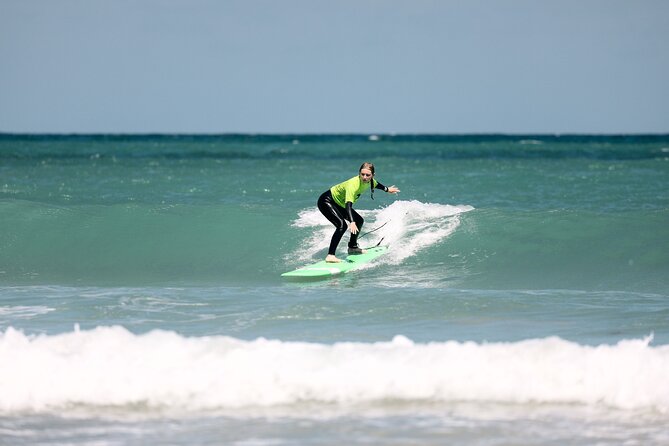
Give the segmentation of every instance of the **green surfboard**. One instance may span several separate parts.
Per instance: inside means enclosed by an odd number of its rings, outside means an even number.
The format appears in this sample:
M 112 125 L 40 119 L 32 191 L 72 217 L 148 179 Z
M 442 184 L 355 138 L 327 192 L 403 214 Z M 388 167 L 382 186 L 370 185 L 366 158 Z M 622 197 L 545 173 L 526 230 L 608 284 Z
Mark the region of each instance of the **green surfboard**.
M 339 275 L 358 268 L 383 254 L 387 252 L 388 246 L 379 246 L 372 248 L 368 248 L 366 253 L 349 255 L 341 263 L 329 263 L 322 261 L 288 272 L 282 274 L 282 277 L 297 278 L 324 278 Z

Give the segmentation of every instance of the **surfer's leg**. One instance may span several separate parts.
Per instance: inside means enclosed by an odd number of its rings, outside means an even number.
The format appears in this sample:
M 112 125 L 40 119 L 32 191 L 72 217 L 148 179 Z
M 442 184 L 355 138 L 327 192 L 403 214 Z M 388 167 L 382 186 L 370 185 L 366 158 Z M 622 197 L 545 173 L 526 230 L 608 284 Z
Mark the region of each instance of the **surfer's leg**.
M 352 214 L 355 222 L 358 229 L 358 232 L 355 234 L 351 234 L 350 239 L 348 245 L 349 248 L 357 248 L 357 240 L 361 230 L 364 223 L 364 221 L 363 217 L 358 214 L 355 210 L 352 210 Z
M 329 255 L 335 255 L 337 247 L 341 240 L 341 239 L 346 231 L 346 229 L 342 230 L 339 228 L 337 228 L 334 233 L 331 239 L 331 241 L 328 252 Z
M 332 236 L 328 252 L 328 255 L 335 255 L 337 247 L 348 227 L 343 215 L 343 210 L 338 212 L 338 207 L 332 198 L 330 191 L 327 191 L 320 196 L 317 205 L 322 214 L 335 226 L 336 230 Z

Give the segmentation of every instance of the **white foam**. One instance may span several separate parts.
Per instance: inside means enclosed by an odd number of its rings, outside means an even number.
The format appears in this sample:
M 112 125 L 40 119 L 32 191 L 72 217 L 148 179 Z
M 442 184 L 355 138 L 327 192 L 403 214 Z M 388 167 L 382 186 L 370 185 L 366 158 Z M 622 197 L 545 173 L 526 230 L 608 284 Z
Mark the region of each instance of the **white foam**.
M 650 409 L 669 415 L 669 345 L 652 347 L 649 339 L 622 341 L 615 345 L 585 346 L 553 337 L 512 343 L 434 342 L 419 345 L 400 335 L 389 342 L 367 343 L 343 342 L 332 345 L 260 339 L 247 341 L 221 336 L 190 338 L 172 332 L 154 331 L 138 336 L 117 325 L 50 336 L 30 336 L 11 328 L 0 335 L 0 412 L 57 410 L 75 405 L 108 406 L 144 405 L 150 408 L 197 410 L 216 408 L 265 407 L 306 402 L 320 402 L 338 404 L 401 400 L 427 403 L 457 401 L 514 403 L 567 403 L 585 405 L 604 405 L 624 409 Z
M 41 315 L 46 314 L 55 310 L 54 308 L 50 308 L 45 306 L 41 306 L 0 306 L 0 316 L 9 316 L 13 318 L 29 319 Z
M 365 220 L 362 234 L 384 225 L 381 229 L 360 238 L 360 246 L 374 245 L 383 237 L 383 245 L 391 245 L 391 252 L 383 258 L 387 262 L 398 264 L 422 250 L 438 243 L 453 233 L 460 224 L 460 214 L 473 210 L 473 206 L 463 205 L 456 206 L 431 203 L 424 203 L 415 200 L 407 201 L 399 200 L 384 208 L 376 210 L 357 210 Z M 333 227 L 318 209 L 310 208 L 300 212 L 292 225 L 299 228 L 310 228 L 312 232 L 298 250 L 289 256 L 302 261 L 311 258 L 317 253 L 328 247 L 333 231 Z M 345 235 L 340 244 L 340 249 L 345 248 L 348 235 Z

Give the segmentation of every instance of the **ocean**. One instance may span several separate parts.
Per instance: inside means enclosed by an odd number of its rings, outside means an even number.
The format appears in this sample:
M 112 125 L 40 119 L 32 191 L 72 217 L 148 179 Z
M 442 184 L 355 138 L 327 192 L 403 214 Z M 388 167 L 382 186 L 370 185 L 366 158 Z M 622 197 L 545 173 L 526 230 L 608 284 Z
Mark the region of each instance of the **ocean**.
M 241 445 L 246 446 L 377 444 L 390 445 L 667 445 L 669 436 L 669 135 L 0 135 L 0 445 Z M 317 197 L 331 186 L 354 176 L 363 161 L 374 162 L 378 181 L 401 188 L 401 194 L 364 194 L 354 206 L 365 219 L 361 246 L 389 245 L 389 252 L 363 268 L 339 277 L 316 281 L 285 280 L 280 274 L 325 257 L 333 228 L 316 209 Z M 348 235 L 344 236 L 338 253 L 344 256 Z

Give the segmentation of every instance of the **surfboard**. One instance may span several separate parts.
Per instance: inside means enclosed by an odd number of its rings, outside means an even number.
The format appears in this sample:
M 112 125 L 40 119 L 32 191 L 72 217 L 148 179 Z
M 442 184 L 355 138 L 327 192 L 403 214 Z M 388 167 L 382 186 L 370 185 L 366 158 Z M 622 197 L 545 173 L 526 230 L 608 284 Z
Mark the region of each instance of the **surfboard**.
M 348 255 L 341 263 L 329 263 L 324 261 L 320 261 L 316 263 L 302 267 L 292 271 L 284 273 L 280 276 L 291 278 L 324 278 L 343 274 L 355 269 L 369 262 L 387 252 L 388 246 L 379 246 L 372 248 L 368 248 L 366 253 L 362 254 L 356 254 Z

